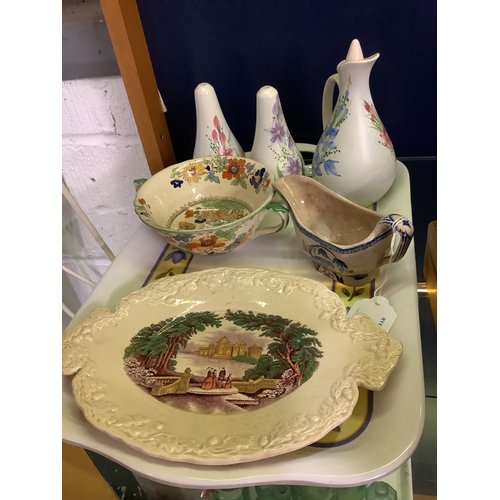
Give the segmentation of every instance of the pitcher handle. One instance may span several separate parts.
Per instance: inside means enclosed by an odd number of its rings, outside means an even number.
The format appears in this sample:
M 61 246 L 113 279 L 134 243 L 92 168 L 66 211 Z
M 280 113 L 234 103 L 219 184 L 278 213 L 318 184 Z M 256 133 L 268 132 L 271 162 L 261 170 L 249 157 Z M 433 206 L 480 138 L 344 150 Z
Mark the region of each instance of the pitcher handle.
M 281 219 L 281 223 L 275 226 L 269 227 L 257 228 L 251 237 L 253 239 L 261 235 L 275 233 L 279 232 L 287 227 L 289 222 L 289 212 L 288 208 L 278 203 L 269 203 L 264 210 L 271 211 L 277 214 Z
M 394 232 L 399 235 L 399 241 L 394 251 L 392 258 L 389 256 L 384 257 L 381 262 L 381 265 L 387 264 L 391 258 L 392 263 L 399 261 L 405 254 L 413 238 L 414 228 L 410 220 L 398 214 L 391 214 L 382 218 L 379 223 L 392 227 Z
M 339 74 L 334 74 L 328 78 L 325 84 L 323 92 L 322 105 L 322 111 L 323 131 L 327 126 L 332 118 L 333 106 L 333 97 L 336 84 L 340 87 Z

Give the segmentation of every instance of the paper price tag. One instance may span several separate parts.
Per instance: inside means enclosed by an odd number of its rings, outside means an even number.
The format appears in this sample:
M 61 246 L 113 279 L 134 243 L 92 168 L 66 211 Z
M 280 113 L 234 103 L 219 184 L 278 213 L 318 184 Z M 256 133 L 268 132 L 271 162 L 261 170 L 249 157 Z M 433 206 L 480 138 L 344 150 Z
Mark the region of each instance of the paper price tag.
M 397 315 L 394 309 L 389 303 L 388 299 L 382 296 L 377 296 L 370 299 L 363 299 L 358 301 L 352 306 L 347 315 L 349 319 L 356 314 L 363 313 L 369 316 L 377 325 L 381 327 L 387 332 L 390 330 L 397 316 Z

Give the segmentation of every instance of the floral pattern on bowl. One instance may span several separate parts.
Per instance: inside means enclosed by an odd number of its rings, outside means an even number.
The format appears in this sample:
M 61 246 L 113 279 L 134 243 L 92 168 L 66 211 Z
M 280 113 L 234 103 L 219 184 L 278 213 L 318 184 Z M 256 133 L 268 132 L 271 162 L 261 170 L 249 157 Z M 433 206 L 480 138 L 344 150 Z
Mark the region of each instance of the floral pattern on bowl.
M 157 230 L 170 243 L 181 250 L 202 255 L 208 255 L 224 253 L 238 247 L 248 240 L 260 235 L 279 231 L 288 225 L 288 210 L 281 205 L 270 203 L 274 192 L 271 186 L 274 178 L 262 164 L 245 158 L 226 156 L 217 156 L 190 160 L 171 167 L 156 174 L 148 181 L 141 184 L 136 196 L 135 209 L 142 222 Z M 281 223 L 271 228 L 257 228 L 268 210 L 275 212 L 281 218 Z
M 170 182 L 174 188 L 179 188 L 188 185 L 196 184 L 202 181 L 214 182 L 219 184 L 224 180 L 231 181 L 232 185 L 241 187 L 247 190 L 248 184 L 256 190 L 262 189 L 265 193 L 270 184 L 270 176 L 265 168 L 255 169 L 255 162 L 249 162 L 242 158 L 223 156 L 217 156 L 190 162 L 177 167 L 172 168 L 170 177 L 173 179 Z

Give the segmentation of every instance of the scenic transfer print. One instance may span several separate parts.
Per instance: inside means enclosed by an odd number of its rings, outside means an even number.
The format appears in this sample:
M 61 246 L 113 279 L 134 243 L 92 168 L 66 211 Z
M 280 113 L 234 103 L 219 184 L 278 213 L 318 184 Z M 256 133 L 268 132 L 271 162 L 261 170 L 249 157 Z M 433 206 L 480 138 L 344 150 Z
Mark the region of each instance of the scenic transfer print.
M 141 329 L 132 339 L 124 354 L 124 368 L 127 375 L 143 390 L 161 402 L 187 411 L 199 413 L 233 413 L 260 408 L 285 396 L 308 380 L 319 365 L 319 359 L 323 356 L 317 332 L 298 322 L 276 315 L 237 310 L 229 310 L 218 312 L 192 312 L 178 318 L 169 318 Z

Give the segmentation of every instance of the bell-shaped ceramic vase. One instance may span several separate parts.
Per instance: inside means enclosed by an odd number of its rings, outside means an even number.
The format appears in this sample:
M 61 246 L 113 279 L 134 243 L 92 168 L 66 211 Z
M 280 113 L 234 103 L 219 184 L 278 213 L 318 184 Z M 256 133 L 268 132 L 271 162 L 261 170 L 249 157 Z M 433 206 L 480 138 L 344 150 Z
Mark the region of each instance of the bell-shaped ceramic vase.
M 275 179 L 288 175 L 302 175 L 304 170 L 304 160 L 288 128 L 277 90 L 271 86 L 264 86 L 258 92 L 256 98 L 256 124 L 253 144 L 250 154 L 250 158 L 263 164 L 273 175 Z
M 224 116 L 215 91 L 213 86 L 208 83 L 200 83 L 194 90 L 196 115 L 196 134 L 193 158 L 224 155 L 232 156 L 245 157 L 244 151 L 234 136 Z

